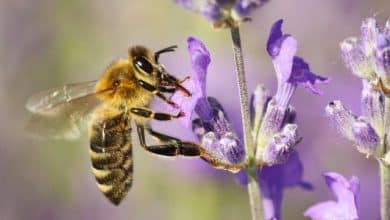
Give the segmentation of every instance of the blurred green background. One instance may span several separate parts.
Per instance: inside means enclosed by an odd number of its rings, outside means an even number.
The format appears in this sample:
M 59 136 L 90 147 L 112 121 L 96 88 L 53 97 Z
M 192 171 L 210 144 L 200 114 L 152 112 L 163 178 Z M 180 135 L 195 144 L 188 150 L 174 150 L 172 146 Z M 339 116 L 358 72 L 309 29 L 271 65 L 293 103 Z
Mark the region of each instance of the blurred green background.
M 231 174 L 210 169 L 201 160 L 165 159 L 152 155 L 135 146 L 135 182 L 129 194 L 119 207 L 112 206 L 97 189 L 94 178 L 90 171 L 87 135 L 74 142 L 66 141 L 34 140 L 26 136 L 24 129 L 28 114 L 24 107 L 27 98 L 34 92 L 68 83 L 85 81 L 99 78 L 105 68 L 112 60 L 126 56 L 128 46 L 143 44 L 154 50 L 175 44 L 179 46 L 177 52 L 162 57 L 162 61 L 170 71 L 181 77 L 189 74 L 190 68 L 186 47 L 186 40 L 189 35 L 202 39 L 211 51 L 212 61 L 208 77 L 208 93 L 221 101 L 235 125 L 240 126 L 238 99 L 229 31 L 213 31 L 207 22 L 199 16 L 184 10 L 171 1 L 97 0 L 2 0 L 0 4 L 0 193 L 0 220 L 33 219 L 230 219 L 249 219 L 249 207 L 245 188 L 238 185 Z M 338 43 L 346 37 L 358 34 L 361 20 L 369 16 L 375 16 L 382 24 L 390 15 L 390 1 L 386 0 L 274 0 L 253 14 L 253 22 L 245 23 L 241 29 L 249 87 L 251 91 L 260 81 L 273 91 L 277 85 L 271 62 L 265 51 L 265 45 L 271 24 L 279 18 L 285 18 L 284 31 L 294 35 L 299 43 L 299 54 L 308 61 L 315 72 L 332 78 L 331 84 L 322 87 L 325 93 L 323 97 L 316 97 L 299 88 L 292 101 L 298 112 L 298 123 L 304 140 L 298 147 L 305 169 L 305 180 L 312 182 L 316 188 L 312 193 L 293 188 L 286 191 L 283 207 L 284 220 L 303 219 L 302 212 L 316 202 L 334 198 L 321 177 L 321 172 L 336 171 L 348 176 L 355 175 L 361 179 L 361 192 L 359 196 L 361 219 L 377 219 L 379 211 L 379 186 L 376 162 L 361 155 L 331 127 L 324 115 L 324 106 L 333 99 L 341 99 L 355 112 L 359 112 L 360 81 L 346 70 L 340 58 Z M 152 124 L 160 130 L 187 140 L 194 140 L 192 133 L 184 129 L 177 122 Z

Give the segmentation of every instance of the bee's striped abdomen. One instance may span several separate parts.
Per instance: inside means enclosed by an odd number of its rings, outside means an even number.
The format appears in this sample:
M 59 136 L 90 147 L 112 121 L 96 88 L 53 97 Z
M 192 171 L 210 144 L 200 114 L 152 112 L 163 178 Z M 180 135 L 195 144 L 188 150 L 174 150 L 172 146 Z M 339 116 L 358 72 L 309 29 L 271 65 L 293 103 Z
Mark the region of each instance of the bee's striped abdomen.
M 118 205 L 127 194 L 132 184 L 133 162 L 132 157 L 131 126 L 128 119 L 122 114 L 116 115 L 112 117 L 107 117 L 107 114 L 95 114 L 90 126 L 90 154 L 92 162 L 92 170 L 97 182 L 98 187 L 110 201 L 116 205 Z

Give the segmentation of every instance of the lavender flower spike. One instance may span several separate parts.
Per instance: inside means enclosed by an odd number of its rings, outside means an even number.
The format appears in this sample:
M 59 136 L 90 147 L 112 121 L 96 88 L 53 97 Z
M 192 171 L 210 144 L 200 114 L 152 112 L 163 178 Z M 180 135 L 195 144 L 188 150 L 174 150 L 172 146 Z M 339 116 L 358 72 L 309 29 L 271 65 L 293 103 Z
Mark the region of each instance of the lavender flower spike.
M 339 174 L 332 172 L 324 173 L 324 177 L 327 184 L 332 190 L 336 197 L 338 201 L 328 201 L 319 203 L 307 209 L 304 213 L 304 217 L 309 217 L 313 220 L 331 220 L 335 219 L 350 220 L 354 220 L 358 219 L 358 214 L 356 198 L 359 191 L 359 182 L 358 178 L 353 176 L 348 180 Z
M 199 40 L 193 37 L 188 37 L 188 50 L 191 60 L 192 74 L 191 79 L 187 80 L 183 85 L 187 90 L 191 92 L 191 97 L 186 97 L 179 91 L 174 93 L 170 100 L 178 105 L 181 110 L 185 112 L 185 116 L 178 120 L 187 128 L 192 120 L 192 131 L 196 134 L 202 145 L 211 155 L 219 161 L 226 164 L 239 164 L 244 160 L 245 152 L 241 142 L 231 124 L 221 104 L 214 98 L 206 96 L 206 79 L 207 69 L 211 61 L 210 54 L 204 44 Z M 194 112 L 198 115 L 198 118 L 191 120 Z M 170 111 L 178 111 L 170 106 Z
M 295 38 L 288 34 L 283 34 L 281 29 L 283 20 L 279 20 L 272 25 L 267 44 L 267 51 L 272 59 L 274 66 L 278 82 L 278 86 L 276 94 L 270 101 L 263 102 L 265 106 L 257 109 L 262 109 L 261 116 L 257 115 L 260 112 L 255 112 L 255 119 L 262 117 L 260 126 L 258 126 L 259 119 L 255 121 L 254 135 L 257 147 L 256 154 L 256 158 L 258 162 L 262 161 L 265 157 L 268 161 L 272 152 L 276 152 L 270 148 L 279 147 L 283 145 L 275 135 L 279 133 L 285 126 L 288 122 L 287 119 L 296 117 L 292 114 L 292 109 L 289 105 L 292 96 L 298 85 L 302 85 L 314 94 L 318 94 L 322 93 L 314 86 L 318 83 L 325 83 L 329 81 L 327 78 L 319 76 L 310 71 L 309 66 L 302 58 L 295 56 L 297 49 L 297 42 Z M 289 144 L 285 146 L 291 146 Z
M 356 75 L 367 81 L 385 94 L 390 96 L 390 38 L 388 25 L 389 21 L 386 23 L 385 27 L 382 31 L 374 18 L 368 18 L 362 22 L 360 40 L 355 37 L 348 38 L 340 44 L 344 61 L 349 69 Z

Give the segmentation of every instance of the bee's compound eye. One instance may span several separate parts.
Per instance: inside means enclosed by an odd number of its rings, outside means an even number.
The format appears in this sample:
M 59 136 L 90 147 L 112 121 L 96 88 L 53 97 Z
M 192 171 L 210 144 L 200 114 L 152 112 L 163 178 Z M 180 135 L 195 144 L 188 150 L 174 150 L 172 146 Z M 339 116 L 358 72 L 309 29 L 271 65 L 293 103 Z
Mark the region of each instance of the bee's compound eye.
M 152 74 L 153 70 L 154 70 L 152 65 L 145 57 L 141 56 L 136 56 L 133 61 L 134 65 L 138 70 L 143 72 L 147 74 Z

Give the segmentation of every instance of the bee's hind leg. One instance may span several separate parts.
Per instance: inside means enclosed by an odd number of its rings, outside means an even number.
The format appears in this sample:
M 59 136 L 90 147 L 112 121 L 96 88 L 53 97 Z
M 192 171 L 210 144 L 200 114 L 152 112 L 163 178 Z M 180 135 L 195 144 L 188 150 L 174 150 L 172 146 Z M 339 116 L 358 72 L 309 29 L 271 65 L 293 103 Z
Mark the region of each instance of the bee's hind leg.
M 163 134 L 154 131 L 150 128 L 146 128 L 140 125 L 137 125 L 137 131 L 139 138 L 141 146 L 147 150 L 153 153 L 166 156 L 175 156 L 179 155 L 188 156 L 199 156 L 202 154 L 201 150 L 202 148 L 198 144 L 190 142 L 184 142 L 176 138 Z M 147 145 L 145 138 L 145 130 L 147 130 L 149 134 L 163 143 L 158 145 Z
M 215 157 L 202 146 L 192 142 L 185 142 L 173 137 L 154 131 L 150 128 L 146 128 L 140 125 L 137 125 L 137 131 L 139 138 L 141 146 L 150 152 L 161 155 L 168 156 L 174 156 L 181 155 L 189 157 L 199 157 L 208 163 L 212 166 L 218 169 L 222 169 L 230 171 L 235 173 L 244 168 L 245 165 L 241 164 L 230 164 Z M 165 143 L 160 145 L 147 145 L 145 139 L 145 130 L 147 130 L 149 134 L 160 141 Z

